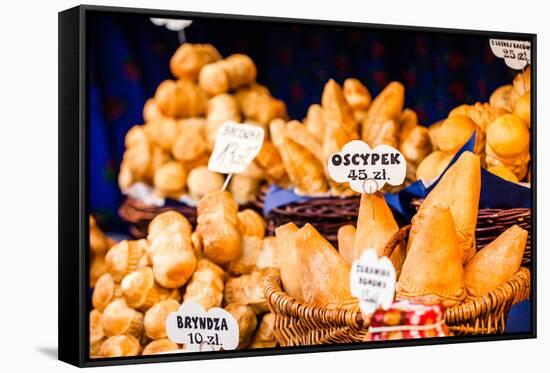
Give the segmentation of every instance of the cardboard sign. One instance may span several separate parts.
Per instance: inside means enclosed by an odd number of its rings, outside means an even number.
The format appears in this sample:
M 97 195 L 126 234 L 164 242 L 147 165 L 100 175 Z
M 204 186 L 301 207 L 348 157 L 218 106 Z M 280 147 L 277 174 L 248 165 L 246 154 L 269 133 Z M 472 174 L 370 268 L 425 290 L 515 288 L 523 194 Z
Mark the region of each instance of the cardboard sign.
M 507 66 L 513 69 L 520 70 L 524 69 L 529 64 L 530 64 L 531 48 L 530 42 L 526 41 L 509 40 L 501 39 L 490 39 L 489 41 L 491 49 L 494 55 L 504 60 Z
M 237 322 L 233 316 L 227 311 L 221 308 L 213 307 L 207 313 L 201 305 L 193 302 L 184 302 L 179 308 L 177 312 L 171 312 L 166 321 L 166 329 L 168 337 L 172 342 L 185 345 L 187 352 L 205 351 L 232 350 L 237 348 L 239 341 L 239 327 Z
M 353 262 L 350 273 L 350 288 L 352 295 L 358 298 L 361 310 L 366 314 L 372 314 L 380 307 L 385 310 L 389 309 L 393 302 L 395 291 L 396 277 L 396 273 L 391 261 L 388 257 L 378 258 L 375 249 L 366 249 L 360 257 Z
M 353 140 L 345 145 L 340 152 L 333 154 L 328 161 L 328 169 L 330 177 L 337 182 L 349 182 L 351 188 L 355 191 L 361 193 L 367 193 L 371 194 L 383 188 L 386 183 L 394 186 L 402 184 L 406 175 L 406 161 L 403 155 L 396 149 L 387 145 L 380 145 L 372 149 L 364 141 L 358 140 Z
M 246 124 L 240 124 L 233 122 L 225 122 L 218 130 L 213 151 L 210 157 L 208 165 L 209 170 L 215 172 L 229 174 L 239 173 L 245 170 L 259 152 L 263 144 L 264 134 L 263 128 L 257 126 Z

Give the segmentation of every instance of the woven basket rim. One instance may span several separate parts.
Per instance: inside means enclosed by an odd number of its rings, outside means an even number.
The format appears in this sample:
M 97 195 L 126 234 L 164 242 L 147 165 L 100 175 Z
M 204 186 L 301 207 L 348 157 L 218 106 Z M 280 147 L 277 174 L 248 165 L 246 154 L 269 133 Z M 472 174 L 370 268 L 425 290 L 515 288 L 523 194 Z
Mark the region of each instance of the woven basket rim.
M 321 323 L 329 322 L 332 327 L 345 326 L 351 327 L 355 329 L 370 326 L 370 319 L 366 319 L 360 310 L 344 309 L 321 307 L 298 301 L 284 292 L 279 274 L 273 273 L 266 278 L 266 284 L 264 288 L 265 296 L 269 307 L 271 311 L 287 316 L 299 318 L 306 317 L 310 317 L 315 321 Z M 494 300 L 502 296 L 502 294 L 509 294 L 507 298 L 515 297 L 517 295 L 512 291 L 520 285 L 529 281 L 530 275 L 530 271 L 526 267 L 522 267 L 506 282 L 486 295 L 479 297 L 466 299 L 461 303 L 453 307 L 445 309 L 445 318 L 455 319 L 457 314 L 469 314 L 468 319 L 475 318 L 482 313 L 490 312 L 499 306 Z M 525 299 L 514 299 L 515 303 Z
M 524 300 L 524 295 L 521 290 L 530 289 L 530 270 L 524 267 L 520 267 L 518 271 L 503 284 L 492 291 L 482 296 L 474 297 L 468 297 L 461 303 L 445 310 L 446 315 L 446 319 L 452 320 L 462 317 L 459 315 L 469 315 L 468 319 L 475 318 L 486 312 L 490 312 L 501 306 L 505 301 L 510 301 L 514 304 Z
M 333 307 L 329 308 L 316 306 L 299 301 L 284 292 L 280 275 L 274 273 L 267 276 L 264 288 L 264 294 L 271 311 L 280 315 L 298 318 L 306 317 L 315 323 L 323 324 L 332 327 L 349 327 L 355 329 L 366 328 L 370 323 L 370 319 L 366 319 L 360 310 L 344 309 Z M 445 319 L 455 323 L 474 319 L 485 313 L 491 312 L 507 303 L 513 304 L 526 299 L 530 290 L 530 270 L 521 266 L 518 271 L 503 284 L 487 294 L 477 297 L 469 297 L 459 304 L 453 307 L 445 309 Z M 400 229 L 389 241 L 384 251 L 384 256 L 389 257 L 395 247 L 407 237 L 410 229 L 410 224 Z

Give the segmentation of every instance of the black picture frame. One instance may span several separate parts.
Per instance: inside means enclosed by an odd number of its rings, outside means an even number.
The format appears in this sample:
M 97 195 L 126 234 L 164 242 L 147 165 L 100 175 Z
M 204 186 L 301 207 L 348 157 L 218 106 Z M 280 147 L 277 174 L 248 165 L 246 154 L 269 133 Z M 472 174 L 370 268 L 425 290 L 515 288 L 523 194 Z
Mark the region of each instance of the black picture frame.
M 59 294 L 58 329 L 59 360 L 81 367 L 226 358 L 380 348 L 536 338 L 537 322 L 537 299 L 536 294 L 537 260 L 536 227 L 537 207 L 536 200 L 537 178 L 536 139 L 537 117 L 536 105 L 537 91 L 537 34 L 421 27 L 320 20 L 269 17 L 116 7 L 82 5 L 60 12 L 58 16 L 59 96 L 59 207 L 58 286 Z M 531 41 L 531 67 L 532 71 L 531 86 L 531 124 L 532 184 L 531 188 L 532 204 L 532 226 L 531 323 L 531 333 L 436 338 L 300 347 L 282 347 L 262 349 L 139 356 L 124 358 L 89 358 L 88 325 L 89 288 L 88 283 L 89 260 L 88 253 L 89 237 L 88 216 L 88 168 L 89 150 L 87 142 L 88 136 L 88 118 L 86 48 L 86 17 L 91 12 L 138 14 L 146 16 L 194 19 L 205 18 L 231 20 L 248 20 L 309 25 L 320 25 L 368 30 L 418 31 L 422 32 L 479 36 Z

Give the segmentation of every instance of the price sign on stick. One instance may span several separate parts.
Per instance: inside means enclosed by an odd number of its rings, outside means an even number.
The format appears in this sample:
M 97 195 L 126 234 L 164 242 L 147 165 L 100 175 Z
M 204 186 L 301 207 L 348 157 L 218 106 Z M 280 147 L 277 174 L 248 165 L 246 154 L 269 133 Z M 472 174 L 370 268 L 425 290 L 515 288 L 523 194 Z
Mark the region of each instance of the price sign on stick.
M 213 151 L 209 159 L 208 168 L 211 171 L 220 173 L 229 174 L 224 185 L 225 188 L 232 174 L 243 172 L 260 151 L 263 144 L 264 136 L 264 132 L 263 128 L 257 126 L 232 122 L 225 122 L 218 130 Z
M 199 304 L 192 302 L 184 302 L 179 308 L 177 312 L 171 312 L 166 321 L 166 330 L 168 337 L 172 342 L 185 345 L 187 351 L 193 352 L 204 351 L 233 350 L 237 348 L 239 341 L 239 327 L 237 322 L 233 316 L 227 311 L 221 308 L 214 307 L 207 311 Z
M 406 175 L 406 161 L 403 155 L 396 149 L 387 145 L 379 145 L 373 149 L 366 143 L 360 140 L 354 140 L 345 144 L 340 152 L 333 154 L 328 161 L 328 171 L 331 178 L 338 182 L 349 182 L 351 188 L 356 192 L 372 194 L 377 191 L 383 188 L 386 183 L 394 186 L 402 184 Z
M 524 69 L 530 63 L 531 49 L 531 43 L 528 41 L 524 41 L 500 39 L 490 39 L 489 41 L 491 50 L 496 57 L 504 59 L 507 66 L 513 69 L 520 70 Z
M 350 288 L 352 295 L 358 298 L 361 310 L 366 314 L 373 314 L 379 306 L 385 310 L 389 309 L 392 304 L 395 292 L 396 274 L 395 269 L 388 257 L 378 258 L 375 249 L 366 249 L 358 259 L 353 262 L 350 273 Z

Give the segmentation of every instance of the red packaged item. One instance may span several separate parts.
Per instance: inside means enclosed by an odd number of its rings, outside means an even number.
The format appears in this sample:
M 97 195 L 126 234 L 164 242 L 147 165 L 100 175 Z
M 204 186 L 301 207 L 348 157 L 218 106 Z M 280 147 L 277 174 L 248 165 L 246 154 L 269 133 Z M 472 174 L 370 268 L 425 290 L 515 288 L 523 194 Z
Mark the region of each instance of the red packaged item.
M 395 303 L 387 310 L 378 309 L 374 314 L 369 329 L 369 341 L 404 339 L 411 339 L 448 336 L 451 335 L 444 319 L 444 309 L 442 305 L 437 305 L 427 306 L 419 304 L 415 304 L 408 301 L 400 301 Z

